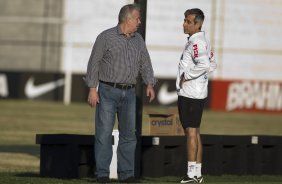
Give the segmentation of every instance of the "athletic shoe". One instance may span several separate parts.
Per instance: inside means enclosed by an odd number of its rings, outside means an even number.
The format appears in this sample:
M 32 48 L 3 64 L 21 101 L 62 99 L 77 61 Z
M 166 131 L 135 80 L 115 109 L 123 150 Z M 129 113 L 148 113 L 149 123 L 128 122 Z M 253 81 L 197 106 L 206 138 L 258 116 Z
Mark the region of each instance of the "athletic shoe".
M 204 179 L 203 176 L 199 176 L 201 177 L 196 177 L 198 183 L 204 183 Z
M 187 183 L 198 182 L 196 178 L 191 178 L 186 175 L 187 176 L 184 176 L 180 182 L 181 183 Z
M 107 184 L 105 183 L 110 183 L 110 181 L 109 177 L 98 177 L 97 179 L 97 183 L 102 183 Z
M 138 179 L 137 181 L 133 176 L 131 177 L 129 177 L 125 179 L 118 181 L 121 183 L 139 183 Z

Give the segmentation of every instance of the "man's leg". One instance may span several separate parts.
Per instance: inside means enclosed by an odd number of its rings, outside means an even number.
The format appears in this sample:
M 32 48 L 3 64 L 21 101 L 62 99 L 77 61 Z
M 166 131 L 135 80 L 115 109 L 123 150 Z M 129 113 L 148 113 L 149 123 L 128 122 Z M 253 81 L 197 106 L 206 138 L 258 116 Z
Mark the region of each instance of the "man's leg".
M 188 165 L 187 174 L 189 178 L 194 178 L 195 174 L 196 165 L 197 157 L 198 144 L 197 133 L 197 129 L 195 128 L 186 128 L 186 132 L 187 142 L 187 155 Z
M 202 160 L 203 148 L 200 135 L 200 130 L 201 129 L 197 128 L 197 133 L 198 147 L 197 152 L 196 167 L 196 176 L 199 183 L 202 183 L 203 181 L 202 173 L 201 172 L 202 164 Z
M 121 99 L 121 101 L 118 108 L 119 134 L 119 142 L 117 150 L 118 168 L 118 176 L 119 180 L 126 180 L 130 178 L 134 179 L 134 174 L 135 164 L 134 166 L 135 159 L 136 137 L 136 128 L 135 123 L 136 115 L 135 117 L 136 111 L 135 112 L 136 106 L 136 100 L 135 89 L 129 89 L 131 90 L 127 90 L 123 91 L 123 95 Z
M 187 160 L 188 162 L 187 175 L 183 177 L 183 179 L 179 182 L 182 183 L 197 182 L 197 180 L 195 177 L 195 171 L 197 159 L 198 151 L 198 127 L 200 127 L 201 110 L 199 107 L 199 103 L 202 103 L 197 99 L 193 99 L 180 96 L 178 98 L 178 108 L 179 112 L 180 120 L 185 131 L 186 136 L 187 140 Z
M 203 149 L 200 133 L 200 128 L 197 128 L 197 144 L 198 142 L 197 146 L 198 144 L 197 151 L 197 155 L 196 162 L 198 163 L 202 163 L 202 159 Z
M 109 177 L 109 167 L 111 162 L 112 156 L 112 133 L 115 120 L 116 107 L 116 103 L 114 99 L 117 95 L 113 93 L 111 89 L 109 89 L 113 87 L 103 84 L 100 84 L 99 88 L 99 92 L 100 102 L 97 106 L 96 108 L 95 129 L 95 152 L 96 168 L 96 172 L 97 178 L 104 177 Z

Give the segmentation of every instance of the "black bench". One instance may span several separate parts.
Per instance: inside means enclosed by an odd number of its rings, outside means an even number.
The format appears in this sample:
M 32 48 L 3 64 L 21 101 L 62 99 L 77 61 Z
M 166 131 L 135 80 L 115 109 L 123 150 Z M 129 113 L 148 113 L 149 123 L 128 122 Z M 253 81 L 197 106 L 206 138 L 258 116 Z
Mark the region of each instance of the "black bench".
M 232 174 L 238 175 L 251 174 L 261 175 L 262 174 L 282 174 L 282 137 L 276 136 L 242 136 L 202 135 L 203 151 L 203 173 L 211 175 Z M 95 172 L 94 147 L 94 135 L 51 134 L 38 134 L 36 137 L 36 143 L 41 145 L 40 150 L 40 176 L 47 177 L 70 178 L 93 177 Z M 186 173 L 186 138 L 183 136 L 142 136 L 141 143 L 141 166 L 140 164 L 141 177 L 181 176 Z
M 36 144 L 40 144 L 40 176 L 45 177 L 68 178 L 92 177 L 95 170 L 95 163 L 93 149 L 94 151 L 94 135 L 84 135 L 62 134 L 36 134 Z

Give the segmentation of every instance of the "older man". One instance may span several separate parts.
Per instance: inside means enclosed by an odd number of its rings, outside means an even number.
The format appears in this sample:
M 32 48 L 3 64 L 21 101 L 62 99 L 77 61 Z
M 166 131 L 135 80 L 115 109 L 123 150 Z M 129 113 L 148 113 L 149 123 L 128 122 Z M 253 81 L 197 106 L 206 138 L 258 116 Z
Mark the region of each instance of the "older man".
M 122 182 L 130 183 L 135 181 L 134 174 L 134 160 L 136 144 L 135 123 L 135 111 L 136 101 L 135 86 L 137 77 L 140 71 L 143 80 L 147 87 L 146 92 L 150 102 L 155 98 L 155 93 L 153 87 L 156 82 L 154 75 L 150 58 L 144 41 L 140 34 L 136 32 L 140 23 L 140 10 L 138 6 L 134 4 L 129 4 L 121 8 L 119 15 L 119 21 L 118 25 L 99 34 L 95 42 L 88 64 L 86 79 L 86 83 L 89 88 L 88 102 L 91 107 L 96 107 L 95 134 L 95 149 L 96 169 L 97 181 L 101 183 L 106 183 L 110 182 L 109 175 L 109 168 L 112 156 L 112 133 L 115 121 L 115 115 L 118 119 L 119 139 L 117 154 L 118 179 Z

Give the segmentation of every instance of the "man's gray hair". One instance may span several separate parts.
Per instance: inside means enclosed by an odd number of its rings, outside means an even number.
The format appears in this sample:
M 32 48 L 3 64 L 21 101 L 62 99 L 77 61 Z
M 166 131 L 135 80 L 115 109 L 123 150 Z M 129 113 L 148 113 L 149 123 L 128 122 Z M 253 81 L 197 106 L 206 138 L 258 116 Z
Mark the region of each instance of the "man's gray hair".
M 189 9 L 185 11 L 184 16 L 187 17 L 189 15 L 195 15 L 195 17 L 194 22 L 197 23 L 201 23 L 201 25 L 203 24 L 205 17 L 205 16 L 202 10 L 197 8 L 192 8 L 194 9 Z
M 134 9 L 135 10 L 140 11 L 140 7 L 136 4 L 129 4 L 124 6 L 120 9 L 119 16 L 119 24 L 123 22 L 130 16 Z

